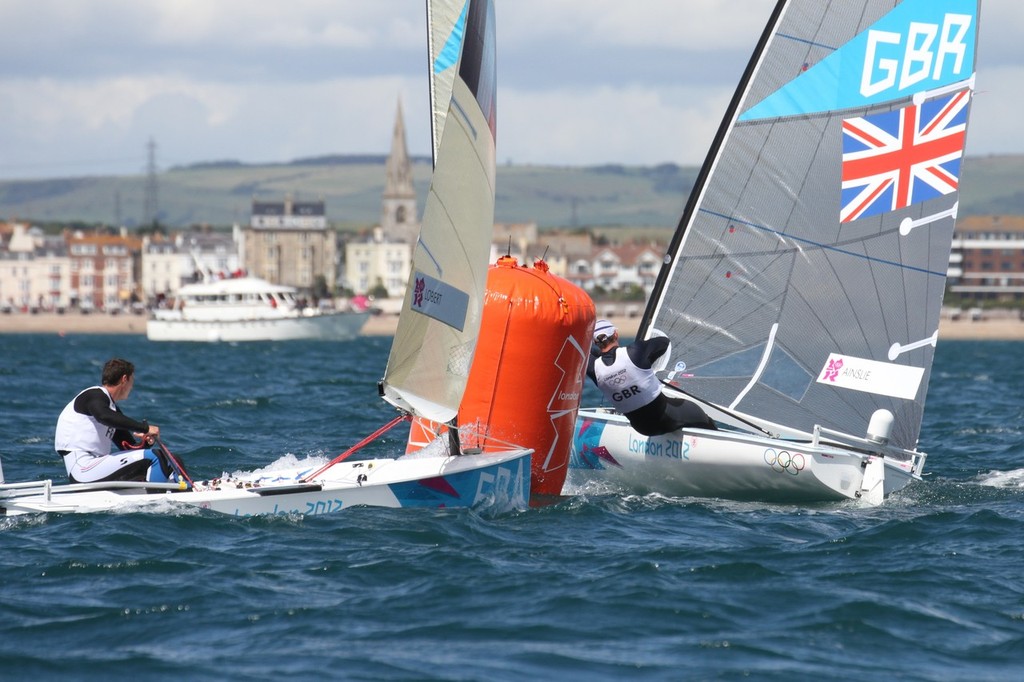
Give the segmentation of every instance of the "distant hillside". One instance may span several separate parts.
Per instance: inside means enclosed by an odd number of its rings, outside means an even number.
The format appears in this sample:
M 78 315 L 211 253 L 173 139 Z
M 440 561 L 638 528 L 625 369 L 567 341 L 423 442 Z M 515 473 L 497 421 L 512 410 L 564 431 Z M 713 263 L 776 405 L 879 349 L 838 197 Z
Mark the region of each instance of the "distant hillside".
M 219 226 L 248 223 L 253 198 L 324 198 L 331 223 L 343 229 L 360 229 L 378 223 L 385 173 L 384 156 L 360 155 L 323 157 L 269 165 L 248 165 L 233 161 L 215 161 L 171 169 L 158 175 L 158 204 L 161 223 L 174 228 L 200 224 Z M 496 219 L 501 222 L 536 222 L 542 227 L 571 227 L 642 226 L 674 228 L 699 169 L 667 164 L 653 167 L 607 166 L 593 167 L 503 166 L 498 169 Z M 24 219 L 39 222 L 85 222 L 134 227 L 142 222 L 145 175 L 112 177 L 86 177 L 23 181 L 0 181 L 0 219 Z M 1024 214 L 1024 155 L 968 158 L 965 163 L 965 187 L 959 214 Z M 430 177 L 430 160 L 418 157 L 414 162 L 414 178 L 422 208 Z
M 960 215 L 1024 215 L 1024 155 L 1006 155 L 1004 156 L 970 157 L 966 159 L 963 175 L 964 189 L 961 196 Z

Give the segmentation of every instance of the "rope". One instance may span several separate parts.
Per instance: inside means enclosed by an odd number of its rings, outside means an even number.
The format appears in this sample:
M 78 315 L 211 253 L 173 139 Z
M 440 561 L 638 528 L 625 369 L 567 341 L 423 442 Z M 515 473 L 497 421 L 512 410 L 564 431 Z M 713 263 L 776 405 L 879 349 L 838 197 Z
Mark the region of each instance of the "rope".
M 304 477 L 301 482 L 309 482 L 331 467 L 344 460 L 352 454 L 401 422 L 411 420 L 412 416 L 408 414 L 404 414 L 397 417 L 342 453 L 318 470 L 311 474 Z
M 156 444 L 161 448 L 180 475 L 189 485 L 190 488 L 194 487 L 194 483 L 186 471 L 183 465 L 170 451 L 160 438 L 158 437 L 154 439 Z
M 190 487 L 194 486 L 193 482 L 187 473 L 183 465 L 169 450 L 159 437 L 151 437 L 147 435 L 140 439 L 137 444 L 132 444 L 127 441 L 121 441 L 121 450 L 137 450 L 151 448 L 155 451 L 158 446 L 167 457 L 173 469 L 188 483 Z

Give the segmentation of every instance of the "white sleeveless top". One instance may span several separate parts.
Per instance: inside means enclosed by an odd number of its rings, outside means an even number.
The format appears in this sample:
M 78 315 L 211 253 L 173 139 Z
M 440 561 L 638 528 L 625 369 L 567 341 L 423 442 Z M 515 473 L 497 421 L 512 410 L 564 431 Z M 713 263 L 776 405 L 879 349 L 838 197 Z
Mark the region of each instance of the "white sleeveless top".
M 632 412 L 652 402 L 661 393 L 661 385 L 654 371 L 642 369 L 633 364 L 625 347 L 618 347 L 615 352 L 615 361 L 610 365 L 606 365 L 600 357 L 594 363 L 594 373 L 597 383 L 605 397 L 622 413 Z
M 93 388 L 100 388 L 108 397 L 111 409 L 117 408 L 107 389 L 101 386 L 93 386 L 82 391 L 65 406 L 58 419 L 55 436 L 55 450 L 60 451 L 64 450 L 69 451 L 86 452 L 99 456 L 104 456 L 110 454 L 112 447 L 112 438 L 116 429 L 102 424 L 93 417 L 75 412 L 74 403 L 81 394 Z

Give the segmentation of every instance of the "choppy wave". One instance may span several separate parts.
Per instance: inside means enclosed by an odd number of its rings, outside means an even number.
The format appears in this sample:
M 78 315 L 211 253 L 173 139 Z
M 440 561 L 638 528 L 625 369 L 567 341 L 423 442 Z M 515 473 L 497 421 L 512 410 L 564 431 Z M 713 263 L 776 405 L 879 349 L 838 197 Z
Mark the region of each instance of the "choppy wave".
M 1018 469 L 1009 471 L 991 471 L 984 474 L 979 477 L 979 482 L 983 485 L 999 488 L 1024 489 L 1024 469 Z
M 27 679 L 107 680 L 113 678 L 216 680 L 341 679 L 847 679 L 1017 679 L 1024 650 L 1024 543 L 1024 406 L 1019 343 L 939 343 L 920 447 L 929 453 L 925 476 L 875 509 L 848 502 L 800 506 L 640 495 L 612 486 L 570 486 L 558 505 L 494 515 L 470 510 L 354 509 L 336 516 L 232 518 L 163 501 L 145 508 L 90 515 L 0 518 L 0 570 L 5 588 L 0 610 L 0 667 Z M 62 476 L 51 447 L 57 412 L 80 388 L 93 384 L 105 358 L 121 354 L 138 365 L 136 388 L 124 410 L 160 423 L 166 442 L 198 478 L 323 464 L 395 416 L 375 395 L 389 340 L 372 338 L 348 344 L 151 344 L 140 338 L 0 336 L 0 454 L 8 481 Z M 404 450 L 405 433 L 394 430 L 358 456 L 392 456 Z

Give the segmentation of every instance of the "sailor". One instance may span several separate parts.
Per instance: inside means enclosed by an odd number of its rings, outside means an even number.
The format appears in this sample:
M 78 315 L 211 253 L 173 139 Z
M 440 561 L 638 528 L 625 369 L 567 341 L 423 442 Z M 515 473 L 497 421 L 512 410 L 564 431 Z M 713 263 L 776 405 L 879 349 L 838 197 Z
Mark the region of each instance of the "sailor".
M 122 413 L 116 403 L 129 397 L 134 384 L 134 365 L 126 359 L 114 358 L 105 363 L 101 378 L 102 385 L 90 387 L 82 391 L 65 406 L 58 419 L 55 436 L 55 450 L 62 456 L 70 482 L 75 483 L 106 481 L 146 481 L 165 482 L 178 480 L 173 467 L 151 449 L 131 449 L 139 438 L 150 446 L 161 431 L 158 426 L 133 419 Z
M 661 384 L 653 368 L 653 363 L 668 350 L 669 342 L 667 337 L 659 336 L 644 340 L 636 340 L 624 347 L 620 346 L 617 328 L 607 319 L 599 319 L 596 324 L 593 338 L 596 350 L 592 349 L 587 368 L 587 374 L 595 383 L 609 402 L 627 417 L 633 429 L 646 437 L 667 434 L 685 427 L 716 428 L 714 423 L 699 406 L 683 399 L 666 396 L 661 389 Z

